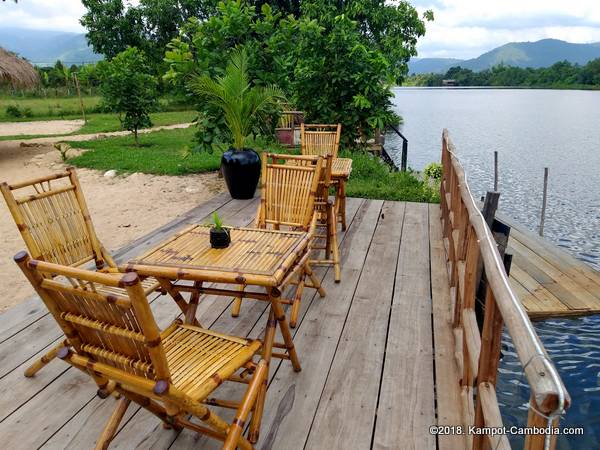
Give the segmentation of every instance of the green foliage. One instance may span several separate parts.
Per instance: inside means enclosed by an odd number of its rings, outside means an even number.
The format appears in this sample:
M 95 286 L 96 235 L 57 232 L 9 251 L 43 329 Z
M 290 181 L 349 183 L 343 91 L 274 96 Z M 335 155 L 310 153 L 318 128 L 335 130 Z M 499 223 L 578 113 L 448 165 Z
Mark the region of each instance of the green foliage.
M 138 129 L 152 126 L 149 113 L 157 107 L 157 80 L 151 75 L 143 53 L 135 48 L 130 48 L 115 56 L 106 66 L 103 72 L 103 80 L 101 88 L 103 96 L 103 104 L 108 110 L 118 113 L 123 128 L 133 132 L 136 144 L 138 146 Z
M 356 197 L 402 201 L 425 202 L 439 203 L 439 194 L 437 189 L 418 179 L 410 172 L 393 172 L 378 158 L 366 152 L 353 152 L 343 151 L 341 157 L 349 157 L 353 159 L 352 174 L 347 185 L 347 196 Z
M 441 164 L 436 162 L 432 162 L 427 165 L 424 170 L 424 175 L 429 178 L 433 180 L 440 181 L 442 177 L 442 166 Z
M 556 63 L 549 67 L 543 68 L 522 68 L 504 65 L 500 65 L 478 72 L 460 67 L 452 67 L 444 74 L 421 74 L 413 76 L 409 81 L 410 84 L 420 86 L 442 86 L 445 79 L 454 79 L 460 86 L 502 86 L 559 88 L 572 87 L 576 88 L 595 87 L 600 87 L 600 58 L 591 61 L 582 66 L 564 61 Z
M 213 228 L 217 231 L 221 231 L 223 228 L 223 222 L 222 220 L 216 211 L 214 211 L 212 216 Z
M 10 105 L 6 107 L 5 113 L 7 117 L 12 118 L 30 118 L 33 114 L 31 108 L 27 107 L 21 107 L 18 105 Z
M 358 0 L 344 2 L 332 1 L 308 1 L 250 2 L 260 6 L 260 15 L 255 7 L 243 1 L 227 0 L 219 3 L 215 14 L 205 21 L 191 19 L 182 28 L 179 36 L 169 43 L 164 60 L 169 66 L 165 79 L 184 91 L 187 80 L 196 75 L 218 76 L 225 72 L 224 62 L 235 47 L 243 47 L 247 52 L 249 77 L 258 85 L 277 85 L 285 92 L 295 107 L 306 111 L 308 121 L 322 123 L 343 123 L 343 143 L 348 147 L 355 147 L 358 137 L 370 137 L 376 129 L 399 120 L 391 109 L 391 85 L 401 80 L 407 72 L 407 61 L 415 52 L 416 39 L 425 32 L 424 21 L 432 18 L 428 12 L 421 20 L 415 9 L 404 1 L 392 6 L 381 0 L 372 1 Z M 223 126 L 214 109 L 199 102 L 200 118 L 200 145 L 206 146 L 218 139 Z
M 278 102 L 286 100 L 283 93 L 278 87 L 273 85 L 263 86 L 251 86 L 247 68 L 248 62 L 246 51 L 242 49 L 237 49 L 232 52 L 230 61 L 226 69 L 225 74 L 214 79 L 206 75 L 197 76 L 190 83 L 191 89 L 203 101 L 221 111 L 233 142 L 233 147 L 238 150 L 244 149 L 246 139 L 254 131 L 259 131 L 268 121 L 268 114 L 271 108 L 277 106 Z

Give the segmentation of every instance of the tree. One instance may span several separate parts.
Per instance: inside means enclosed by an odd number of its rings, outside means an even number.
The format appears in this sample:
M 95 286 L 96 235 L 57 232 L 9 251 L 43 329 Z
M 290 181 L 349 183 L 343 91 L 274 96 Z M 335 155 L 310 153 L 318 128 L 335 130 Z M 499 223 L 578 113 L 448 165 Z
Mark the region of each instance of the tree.
M 139 146 L 138 129 L 152 126 L 149 114 L 157 105 L 157 83 L 156 78 L 149 74 L 150 70 L 143 53 L 135 47 L 131 47 L 115 56 L 109 63 L 103 66 L 101 91 L 103 96 L 103 106 L 109 110 L 118 113 L 123 128 L 133 132 L 136 146 Z
M 357 137 L 371 137 L 374 131 L 398 120 L 391 107 L 391 86 L 402 80 L 407 71 L 406 64 L 411 55 L 416 54 L 415 46 L 417 37 L 425 32 L 424 20 L 420 19 L 415 9 L 405 2 L 390 6 L 380 0 L 328 1 L 300 1 L 301 13 L 297 18 L 282 7 L 270 7 L 271 2 L 264 3 L 258 15 L 254 7 L 242 1 L 228 0 L 219 3 L 216 14 L 205 21 L 191 20 L 182 28 L 180 35 L 169 43 L 165 59 L 169 66 L 166 78 L 180 86 L 185 86 L 185 81 L 195 74 L 219 75 L 223 73 L 225 59 L 236 46 L 246 49 L 248 56 L 248 70 L 255 83 L 261 85 L 276 84 L 284 90 L 295 106 L 306 111 L 308 120 L 320 123 L 343 123 L 343 142 L 346 147 L 356 147 Z M 218 129 L 219 116 L 204 105 L 199 105 L 202 116 L 201 145 L 211 145 L 213 132 Z
M 217 0 L 140 0 L 136 6 L 126 3 L 121 0 L 81 0 L 87 11 L 79 22 L 87 29 L 86 37 L 96 52 L 104 55 L 108 58 L 112 58 L 129 47 L 136 47 L 144 51 L 152 64 L 158 66 L 164 55 L 165 46 L 172 38 L 176 37 L 181 26 L 191 17 L 196 17 L 201 20 L 205 20 L 214 13 Z

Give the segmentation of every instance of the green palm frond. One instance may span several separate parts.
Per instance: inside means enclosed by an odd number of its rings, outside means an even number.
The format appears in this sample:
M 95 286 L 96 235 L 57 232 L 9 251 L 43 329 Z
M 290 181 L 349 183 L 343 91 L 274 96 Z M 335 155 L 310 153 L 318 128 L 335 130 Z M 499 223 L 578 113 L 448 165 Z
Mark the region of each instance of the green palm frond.
M 233 140 L 233 147 L 239 150 L 243 149 L 245 141 L 255 126 L 264 127 L 267 117 L 267 111 L 285 101 L 285 96 L 282 90 L 273 85 L 263 87 L 259 86 L 252 86 L 248 74 L 248 58 L 244 49 L 235 49 L 223 76 L 212 79 L 207 76 L 199 76 L 193 79 L 190 84 L 191 89 L 205 101 L 218 108 L 222 111 Z

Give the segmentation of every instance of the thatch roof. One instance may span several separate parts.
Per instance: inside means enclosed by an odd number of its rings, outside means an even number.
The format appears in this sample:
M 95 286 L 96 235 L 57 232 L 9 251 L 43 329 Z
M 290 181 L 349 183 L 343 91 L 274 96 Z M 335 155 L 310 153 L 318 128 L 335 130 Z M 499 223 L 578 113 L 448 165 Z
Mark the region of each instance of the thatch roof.
M 32 88 L 38 85 L 39 81 L 39 77 L 33 66 L 25 60 L 12 53 L 7 51 L 0 47 L 0 84 L 9 84 L 14 88 Z

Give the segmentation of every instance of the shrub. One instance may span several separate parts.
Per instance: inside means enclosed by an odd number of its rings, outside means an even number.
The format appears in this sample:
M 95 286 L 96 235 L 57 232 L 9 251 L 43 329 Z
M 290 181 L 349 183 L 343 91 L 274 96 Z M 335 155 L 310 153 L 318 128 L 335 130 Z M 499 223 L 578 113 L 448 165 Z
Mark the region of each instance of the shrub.
M 20 118 L 24 115 L 23 114 L 20 108 L 16 105 L 10 105 L 6 107 L 6 115 L 9 117 L 16 118 Z
M 442 166 L 441 164 L 436 162 L 432 162 L 425 167 L 424 171 L 424 175 L 429 178 L 438 181 L 440 181 L 442 177 Z

